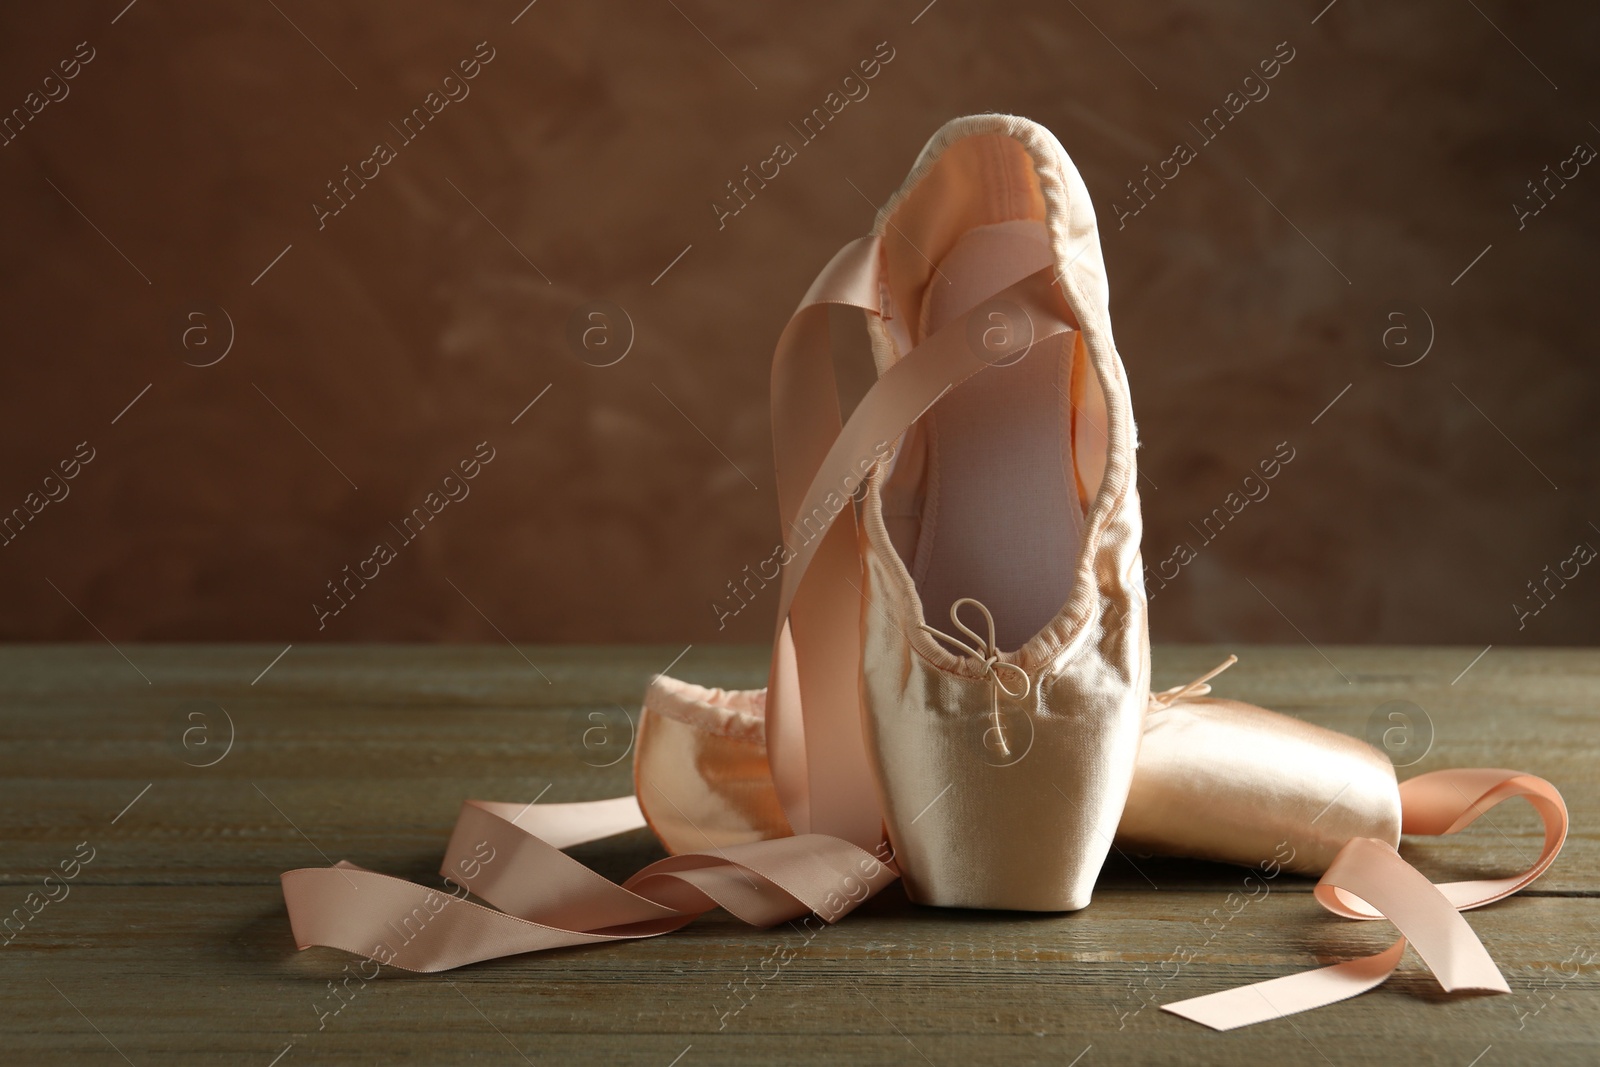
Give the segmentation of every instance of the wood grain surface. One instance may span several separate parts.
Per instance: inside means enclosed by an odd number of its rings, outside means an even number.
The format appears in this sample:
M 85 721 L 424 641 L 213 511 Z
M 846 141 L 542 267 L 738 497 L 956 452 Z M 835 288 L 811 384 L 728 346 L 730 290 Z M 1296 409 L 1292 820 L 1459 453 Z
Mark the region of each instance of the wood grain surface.
M 1158 1004 L 1373 951 L 1393 938 L 1390 926 L 1339 921 L 1313 903 L 1308 880 L 1287 878 L 1221 925 L 1201 926 L 1243 878 L 1236 868 L 1114 855 L 1090 908 L 1068 916 L 946 911 L 909 906 L 897 886 L 821 933 L 748 927 L 718 911 L 667 938 L 494 961 L 440 976 L 386 975 L 363 986 L 335 1015 L 329 986 L 355 958 L 324 949 L 295 952 L 277 882 L 281 871 L 341 859 L 430 883 L 461 799 L 589 800 L 630 791 L 627 746 L 642 686 L 682 648 L 306 646 L 251 646 L 34 646 L 0 649 L 0 913 L 29 915 L 0 947 L 0 1062 L 25 1064 L 596 1063 L 611 1065 L 796 1064 L 1422 1063 L 1482 1067 L 1513 1063 L 1594 1063 L 1600 1056 L 1600 851 L 1597 847 L 1600 651 L 1468 649 L 1251 648 L 1218 691 L 1359 735 L 1384 702 L 1412 701 L 1433 725 L 1429 752 L 1401 775 L 1452 766 L 1509 766 L 1551 779 L 1570 804 L 1574 830 L 1556 867 L 1527 893 L 1469 915 L 1514 990 L 1509 997 L 1444 996 L 1413 955 L 1384 987 L 1339 1006 L 1223 1035 L 1158 1011 Z M 1539 849 L 1534 815 L 1514 802 L 1454 840 L 1406 844 L 1407 855 L 1434 879 L 1520 870 Z M 763 649 L 693 646 L 672 673 L 709 684 L 758 685 L 766 669 Z M 596 869 L 619 879 L 661 853 L 643 831 L 577 850 Z M 1222 649 L 1157 648 L 1156 687 L 1187 680 L 1218 661 Z M 25 903 L 51 873 L 51 900 L 32 915 Z

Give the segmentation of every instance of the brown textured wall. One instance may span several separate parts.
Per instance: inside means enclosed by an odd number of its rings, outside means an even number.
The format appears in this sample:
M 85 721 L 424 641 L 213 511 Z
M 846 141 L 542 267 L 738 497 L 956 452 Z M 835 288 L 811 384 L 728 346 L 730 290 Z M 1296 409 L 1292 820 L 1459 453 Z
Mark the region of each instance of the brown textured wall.
M 1599 141 L 1593 5 L 1336 2 L 1156 6 L 908 0 L 885 5 L 542 0 L 476 4 L 105 2 L 0 15 L 0 108 L 58 95 L 0 148 L 5 359 L 0 369 L 0 511 L 25 504 L 63 460 L 78 473 L 0 552 L 0 637 L 132 639 L 498 640 L 490 623 L 517 640 L 765 640 L 773 604 L 757 602 L 718 633 L 712 605 L 742 567 L 770 556 L 777 534 L 765 394 L 771 343 L 808 281 L 836 247 L 862 232 L 931 132 L 949 116 L 988 109 L 1026 114 L 1053 128 L 1081 167 L 1102 218 L 1118 333 L 1141 427 L 1147 562 L 1177 574 L 1151 601 L 1156 639 L 1372 641 L 1592 643 L 1600 634 L 1600 564 L 1585 566 L 1520 628 L 1512 603 L 1582 540 L 1599 547 L 1594 292 L 1600 167 L 1583 165 L 1536 216 L 1516 217 L 1526 183 Z M 712 201 L 885 40 L 894 55 L 856 101 L 720 231 Z M 624 360 L 586 366 L 565 340 L 575 310 L 602 300 L 624 309 L 636 336 Z M 1195 528 L 1283 443 L 1295 456 L 1212 542 Z M 382 540 L 397 548 L 376 579 L 320 631 L 314 603 Z M 476 53 L 491 57 L 410 144 L 390 128 Z M 409 544 L 390 528 L 466 461 L 478 476 Z M 1195 129 L 1263 61 L 1293 55 L 1210 144 Z M 386 140 L 399 147 L 337 215 L 318 217 L 326 185 Z M 1196 152 L 1136 215 L 1126 185 L 1184 141 Z M 43 81 L 82 41 L 94 55 L 68 83 Z

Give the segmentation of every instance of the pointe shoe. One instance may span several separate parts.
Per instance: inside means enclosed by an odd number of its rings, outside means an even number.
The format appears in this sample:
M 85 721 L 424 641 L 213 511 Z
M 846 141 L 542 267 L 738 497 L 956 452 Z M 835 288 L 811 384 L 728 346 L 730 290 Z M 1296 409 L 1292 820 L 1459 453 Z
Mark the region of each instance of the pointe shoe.
M 989 367 L 949 391 L 903 436 L 893 464 L 867 479 L 862 518 L 864 573 L 862 682 L 868 738 L 891 844 L 912 900 L 942 906 L 1060 911 L 1084 908 L 1115 833 L 1132 778 L 1148 691 L 1148 639 L 1139 545 L 1142 527 L 1135 478 L 1135 434 L 1126 378 L 1112 338 L 1103 265 L 1091 199 L 1071 160 L 1047 129 L 1021 118 L 978 116 L 949 122 L 927 145 L 905 184 L 880 212 L 877 229 L 884 239 L 885 314 L 869 322 L 881 374 L 906 352 L 976 308 L 979 328 L 966 327 L 970 342 Z M 996 294 L 1030 278 L 1042 280 L 1068 330 L 1038 341 L 1033 323 Z

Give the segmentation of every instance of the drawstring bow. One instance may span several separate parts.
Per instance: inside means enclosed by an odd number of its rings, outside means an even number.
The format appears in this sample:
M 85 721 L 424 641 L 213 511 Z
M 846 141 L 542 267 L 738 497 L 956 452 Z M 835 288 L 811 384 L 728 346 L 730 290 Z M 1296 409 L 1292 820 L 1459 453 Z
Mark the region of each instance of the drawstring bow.
M 1011 754 L 999 709 L 999 694 L 1003 691 L 1012 701 L 1021 702 L 1031 694 L 1031 681 L 1026 671 L 1019 665 L 1001 660 L 996 638 L 996 626 L 992 614 L 986 606 L 974 598 L 964 597 L 952 603 L 949 614 L 954 626 L 971 640 L 971 644 L 924 623 L 919 626 L 924 632 L 959 649 L 980 663 L 991 684 L 993 730 L 1001 757 L 1009 758 Z M 982 637 L 959 618 L 959 610 L 966 604 L 974 605 L 983 616 L 987 627 L 987 638 Z M 1015 687 L 1007 684 L 1003 677 L 1003 672 L 1011 672 L 1013 680 L 1020 679 L 1020 684 Z

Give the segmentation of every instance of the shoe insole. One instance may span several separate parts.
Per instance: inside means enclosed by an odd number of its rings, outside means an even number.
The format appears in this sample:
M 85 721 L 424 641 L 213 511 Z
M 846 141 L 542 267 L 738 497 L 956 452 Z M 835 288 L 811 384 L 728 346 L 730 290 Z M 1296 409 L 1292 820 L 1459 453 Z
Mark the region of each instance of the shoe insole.
M 998 647 L 1014 652 L 1055 618 L 1069 597 L 1080 552 L 1083 520 L 1073 472 L 1070 407 L 1073 340 L 1070 334 L 1040 342 L 1013 364 L 1002 360 L 949 391 L 923 418 L 928 450 L 925 496 L 912 572 L 929 625 L 946 629 L 951 605 L 963 596 L 977 598 L 995 615 Z M 1052 263 L 1046 232 L 1040 223 L 1022 220 L 968 230 L 939 265 L 925 296 L 922 337 L 1004 289 Z

